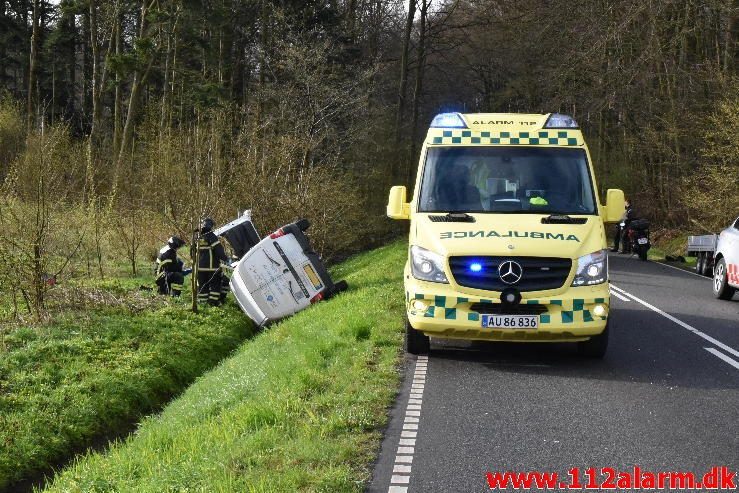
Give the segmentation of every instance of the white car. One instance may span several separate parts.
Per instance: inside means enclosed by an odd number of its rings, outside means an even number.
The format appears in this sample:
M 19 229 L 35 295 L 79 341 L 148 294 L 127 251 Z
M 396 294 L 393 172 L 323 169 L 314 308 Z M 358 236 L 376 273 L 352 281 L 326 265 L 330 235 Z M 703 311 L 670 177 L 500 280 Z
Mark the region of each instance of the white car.
M 739 217 L 732 224 L 721 232 L 719 236 L 714 257 L 713 288 L 714 293 L 717 298 L 729 301 L 739 288 Z

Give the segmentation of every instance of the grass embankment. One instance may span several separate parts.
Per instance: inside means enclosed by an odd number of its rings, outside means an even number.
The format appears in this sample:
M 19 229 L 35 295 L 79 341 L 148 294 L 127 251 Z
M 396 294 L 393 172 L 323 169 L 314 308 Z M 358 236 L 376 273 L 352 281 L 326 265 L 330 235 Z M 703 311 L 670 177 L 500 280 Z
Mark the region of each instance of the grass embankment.
M 13 483 L 47 471 L 98 440 L 130 429 L 131 425 L 145 414 L 159 409 L 200 375 L 230 353 L 251 331 L 251 325 L 235 306 L 209 310 L 197 315 L 188 312 L 186 300 L 176 302 L 137 291 L 139 279 L 100 282 L 96 287 L 59 288 L 70 298 L 63 300 L 78 309 L 69 309 L 50 324 L 4 328 L 0 342 L 0 491 L 10 488 Z
M 386 418 L 386 409 L 394 397 L 399 377 L 395 368 L 401 347 L 403 310 L 402 271 L 407 245 L 401 241 L 351 259 L 331 270 L 336 279 L 347 278 L 351 289 L 332 300 L 318 304 L 269 329 L 243 345 L 239 351 L 196 382 L 158 416 L 146 419 L 134 435 L 103 453 L 91 453 L 57 476 L 49 491 L 127 491 L 148 492 L 181 491 L 257 492 L 270 491 L 363 491 Z
M 668 261 L 672 265 L 686 269 L 695 269 L 696 257 L 685 257 L 687 244 L 688 233 L 675 230 L 663 230 L 655 234 L 654 243 L 649 252 L 649 259 L 662 262 L 665 262 L 667 257 L 675 258 L 682 257 L 686 261 L 672 260 Z

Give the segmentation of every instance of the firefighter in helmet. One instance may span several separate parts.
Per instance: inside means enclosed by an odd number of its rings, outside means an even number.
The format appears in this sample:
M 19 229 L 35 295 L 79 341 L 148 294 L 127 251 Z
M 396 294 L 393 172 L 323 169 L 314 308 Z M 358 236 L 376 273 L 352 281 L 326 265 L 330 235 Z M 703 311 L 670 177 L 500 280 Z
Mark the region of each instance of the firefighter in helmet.
M 214 306 L 219 306 L 222 302 L 222 297 L 224 278 L 221 265 L 228 261 L 224 248 L 219 239 L 213 231 L 216 223 L 210 218 L 205 218 L 201 224 L 200 233 L 197 244 L 198 250 L 198 272 L 197 276 L 198 294 L 198 301 L 204 303 L 206 302 Z
M 158 293 L 164 295 L 169 294 L 176 297 L 180 296 L 183 289 L 185 273 L 184 270 L 184 262 L 177 256 L 177 250 L 186 244 L 185 242 L 177 236 L 173 236 L 168 239 L 167 244 L 159 252 L 156 262 L 156 277 L 155 282 L 158 289 Z

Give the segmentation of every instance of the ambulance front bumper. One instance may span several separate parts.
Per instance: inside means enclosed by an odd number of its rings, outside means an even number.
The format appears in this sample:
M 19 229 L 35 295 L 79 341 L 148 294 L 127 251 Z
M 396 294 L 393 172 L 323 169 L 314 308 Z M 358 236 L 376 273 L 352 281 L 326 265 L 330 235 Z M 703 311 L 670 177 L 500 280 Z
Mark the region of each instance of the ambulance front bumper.
M 539 326 L 535 329 L 495 329 L 482 327 L 482 318 L 488 304 L 501 309 L 500 292 L 488 292 L 486 297 L 474 296 L 457 291 L 451 285 L 421 281 L 408 276 L 406 280 L 406 311 L 411 326 L 427 335 L 437 338 L 523 342 L 570 342 L 583 341 L 605 330 L 610 308 L 609 283 L 585 287 L 573 287 L 556 296 L 534 296 L 528 293 L 522 293 L 521 305 L 541 305 L 530 313 L 538 312 Z

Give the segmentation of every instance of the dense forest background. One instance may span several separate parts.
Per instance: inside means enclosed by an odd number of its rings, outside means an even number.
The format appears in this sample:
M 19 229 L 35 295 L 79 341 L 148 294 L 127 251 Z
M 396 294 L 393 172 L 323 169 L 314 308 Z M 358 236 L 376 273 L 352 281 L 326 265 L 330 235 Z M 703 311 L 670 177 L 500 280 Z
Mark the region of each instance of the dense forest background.
M 203 214 L 223 222 L 250 208 L 262 234 L 299 216 L 311 219 L 314 245 L 328 258 L 383 241 L 398 227 L 383 217 L 388 186 L 413 182 L 420 143 L 430 118 L 440 111 L 493 112 L 563 112 L 575 116 L 587 134 L 602 188 L 622 187 L 641 213 L 661 228 L 702 232 L 719 230 L 739 213 L 739 83 L 736 58 L 739 8 L 733 0 L 61 0 L 2 0 L 0 8 L 0 224 L 5 239 L 0 246 L 0 288 L 13 302 L 15 316 L 23 305 L 40 317 L 53 276 L 106 276 L 115 264 L 137 273 L 172 232 L 188 239 Z

